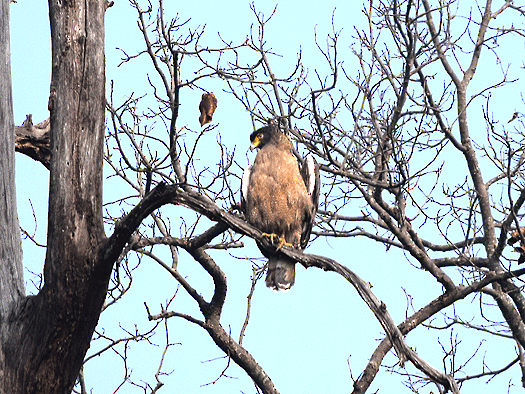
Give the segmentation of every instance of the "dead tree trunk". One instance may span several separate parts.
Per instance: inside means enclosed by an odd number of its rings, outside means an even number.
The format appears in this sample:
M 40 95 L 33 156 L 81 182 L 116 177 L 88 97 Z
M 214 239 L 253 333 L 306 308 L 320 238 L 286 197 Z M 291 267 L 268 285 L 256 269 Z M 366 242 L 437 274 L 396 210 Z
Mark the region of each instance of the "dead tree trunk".
M 52 42 L 52 79 L 49 103 L 51 126 L 51 153 L 47 252 L 44 270 L 44 286 L 37 296 L 24 297 L 20 235 L 16 211 L 14 172 L 14 138 L 9 57 L 9 14 L 10 0 L 1 0 L 0 19 L 0 118 L 2 137 L 0 141 L 0 169 L 2 176 L 0 187 L 0 264 L 0 331 L 1 335 L 0 362 L 0 393 L 71 393 L 103 304 L 112 264 L 100 265 L 101 247 L 105 242 L 102 217 L 102 176 L 105 98 L 104 23 L 105 0 L 68 1 L 49 1 Z
M 16 205 L 14 146 L 14 124 L 12 102 L 9 25 L 10 0 L 0 0 L 0 7 L 0 317 L 0 341 L 7 335 L 4 329 L 6 320 L 12 307 L 24 297 L 23 268 L 22 263 L 21 242 Z M 4 363 L 3 355 L 0 350 L 0 365 Z

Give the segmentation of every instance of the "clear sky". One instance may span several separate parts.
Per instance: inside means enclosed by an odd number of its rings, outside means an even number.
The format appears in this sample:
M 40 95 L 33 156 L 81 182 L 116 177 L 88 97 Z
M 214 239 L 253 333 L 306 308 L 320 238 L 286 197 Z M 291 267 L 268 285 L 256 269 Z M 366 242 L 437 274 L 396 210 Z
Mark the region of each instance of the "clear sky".
M 380 325 L 349 283 L 335 274 L 297 267 L 296 285 L 286 294 L 271 292 L 260 282 L 254 295 L 251 318 L 243 344 L 270 376 L 282 393 L 335 393 L 351 391 L 352 382 L 349 365 L 354 377 L 360 374 L 383 335 Z M 373 291 L 387 306 L 396 323 L 404 321 L 407 305 L 406 293 L 413 296 L 414 308 L 418 309 L 440 294 L 441 288 L 423 272 L 409 265 L 403 253 L 362 238 L 338 240 L 318 239 L 308 248 L 309 252 L 328 256 L 347 266 L 373 285 Z M 268 27 L 268 42 L 282 58 L 276 58 L 274 72 L 285 74 L 294 67 L 297 52 L 302 49 L 304 61 L 312 72 L 316 69 L 326 73 L 326 66 L 314 43 L 314 28 L 322 39 L 331 32 L 332 13 L 337 30 L 342 28 L 341 53 L 349 56 L 348 48 L 353 42 L 353 27 L 367 23 L 357 2 L 323 1 L 282 1 Z M 11 5 L 11 31 L 12 65 L 15 124 L 20 125 L 29 113 L 37 124 L 48 117 L 47 105 L 50 77 L 50 38 L 47 2 L 19 0 Z M 177 344 L 169 352 L 163 370 L 171 374 L 160 379 L 167 385 L 159 392 L 210 393 L 254 393 L 255 389 L 242 370 L 232 365 L 226 374 L 233 378 L 222 378 L 215 384 L 205 385 L 215 380 L 226 366 L 226 362 L 205 331 L 185 321 L 172 318 L 169 322 L 170 341 Z M 150 93 L 145 75 L 154 73 L 149 63 L 141 60 L 118 67 L 122 55 L 118 48 L 132 54 L 144 48 L 136 23 L 136 13 L 126 0 L 116 0 L 106 15 L 106 42 L 107 82 L 114 80 L 116 102 L 133 93 L 139 94 Z M 153 313 L 158 313 L 160 305 L 174 294 L 177 284 L 156 262 L 144 259 L 133 275 L 133 289 L 124 299 L 102 316 L 99 328 L 109 335 L 124 336 L 125 331 L 146 330 L 151 326 L 142 303 L 147 302 Z M 206 25 L 205 42 L 218 43 L 217 31 L 225 39 L 240 43 L 249 33 L 250 26 L 256 22 L 248 1 L 204 2 L 179 2 L 175 5 L 166 0 L 166 15 L 168 19 L 179 13 L 181 20 L 192 18 L 189 26 Z M 28 158 L 17 154 L 17 187 L 20 224 L 42 244 L 46 244 L 47 194 L 49 177 L 44 167 Z M 210 81 L 209 90 L 215 91 L 219 104 L 214 120 L 224 144 L 231 149 L 236 146 L 238 163 L 245 165 L 254 158 L 254 153 L 247 153 L 252 126 L 248 114 L 223 91 L 218 81 Z M 244 319 L 251 272 L 250 262 L 219 252 L 213 255 L 228 277 L 229 290 L 222 322 L 237 339 Z M 111 351 L 87 364 L 85 374 L 87 386 L 95 393 L 110 393 L 116 389 L 123 376 L 123 361 Z M 153 347 L 145 343 L 131 343 L 129 350 L 129 365 L 133 372 L 130 379 L 139 384 L 145 381 L 153 384 L 164 339 L 162 325 L 152 339 L 160 347 Z M 435 335 L 422 328 L 407 336 L 407 343 L 418 351 L 422 357 L 437 368 L 442 370 L 442 352 Z M 23 244 L 27 291 L 34 292 L 33 273 L 41 273 L 45 251 L 26 240 Z M 198 105 L 202 91 L 184 92 L 179 123 L 197 130 Z M 210 284 L 190 257 L 181 252 L 179 269 L 194 284 L 209 292 Z M 399 377 L 382 371 L 369 392 L 409 392 Z M 181 289 L 170 309 L 199 316 L 197 308 Z M 252 239 L 244 239 L 247 248 L 232 253 L 238 257 L 260 257 Z M 256 8 L 268 16 L 276 5 L 268 1 L 258 1 Z M 519 387 L 519 371 L 515 367 L 514 372 L 499 378 L 503 388 L 511 377 Z M 462 338 L 462 347 L 475 349 L 480 338 Z M 104 201 L 111 201 L 121 190 L 105 187 Z M 466 386 L 465 393 L 483 392 L 484 384 Z M 128 384 L 118 392 L 141 393 L 142 389 Z M 465 313 L 473 313 L 468 300 L 457 304 L 458 314 L 465 304 Z M 397 361 L 392 354 L 384 360 L 390 366 Z M 505 342 L 502 353 L 515 351 Z M 445 333 L 441 342 L 450 343 L 450 333 Z M 176 229 L 179 225 L 175 216 L 171 221 Z M 95 343 L 88 354 L 102 345 Z M 499 343 L 497 339 L 491 339 L 491 347 Z M 423 393 L 437 390 L 428 386 Z

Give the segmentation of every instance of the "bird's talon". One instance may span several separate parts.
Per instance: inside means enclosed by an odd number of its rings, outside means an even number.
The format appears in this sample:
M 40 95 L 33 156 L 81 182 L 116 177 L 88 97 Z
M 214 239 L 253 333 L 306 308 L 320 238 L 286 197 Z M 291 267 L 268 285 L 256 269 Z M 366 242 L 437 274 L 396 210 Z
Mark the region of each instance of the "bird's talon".
M 284 237 L 280 237 L 279 240 L 280 242 L 277 249 L 282 249 L 283 246 L 287 246 L 291 248 L 294 248 L 294 245 L 290 243 L 286 242 L 285 238 Z
M 262 235 L 268 238 L 270 238 L 270 242 L 273 244 L 275 243 L 274 240 L 274 238 L 278 238 L 280 239 L 277 234 L 273 233 L 264 233 L 263 231 Z

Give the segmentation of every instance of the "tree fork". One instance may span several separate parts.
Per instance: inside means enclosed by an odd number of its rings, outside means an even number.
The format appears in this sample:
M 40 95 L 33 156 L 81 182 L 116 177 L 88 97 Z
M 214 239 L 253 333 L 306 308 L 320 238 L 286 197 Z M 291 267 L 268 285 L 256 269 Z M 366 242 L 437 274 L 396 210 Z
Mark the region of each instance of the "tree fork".
M 44 286 L 37 296 L 20 297 L 20 301 L 12 305 L 8 314 L 2 314 L 2 335 L 3 376 L 1 390 L 6 393 L 71 393 L 87 350 L 104 301 L 111 269 L 104 270 L 105 275 L 99 275 L 100 270 L 96 270 L 100 247 L 105 241 L 102 216 L 102 199 L 105 92 L 104 27 L 105 0 L 67 1 L 49 0 L 49 8 L 52 42 L 52 77 L 49 102 L 51 129 L 50 133 L 51 153 L 47 250 L 44 268 Z M 3 0 L 4 7 L 9 5 L 8 0 Z M 21 271 L 18 280 L 23 279 Z

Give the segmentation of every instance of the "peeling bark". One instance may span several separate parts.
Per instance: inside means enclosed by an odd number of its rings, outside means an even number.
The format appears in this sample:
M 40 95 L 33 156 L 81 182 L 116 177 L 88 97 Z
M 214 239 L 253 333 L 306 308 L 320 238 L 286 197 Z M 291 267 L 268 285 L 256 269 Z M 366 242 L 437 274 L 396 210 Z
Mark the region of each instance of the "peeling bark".
M 22 153 L 43 164 L 48 170 L 50 167 L 51 154 L 50 145 L 50 120 L 49 118 L 36 125 L 33 124 L 32 115 L 28 114 L 24 123 L 20 126 L 15 126 L 15 133 L 16 137 L 15 144 L 15 148 L 16 152 Z

